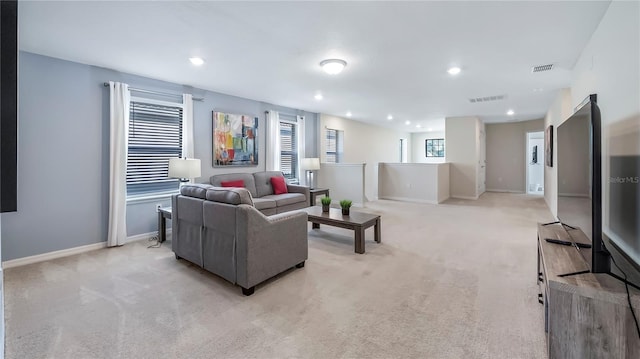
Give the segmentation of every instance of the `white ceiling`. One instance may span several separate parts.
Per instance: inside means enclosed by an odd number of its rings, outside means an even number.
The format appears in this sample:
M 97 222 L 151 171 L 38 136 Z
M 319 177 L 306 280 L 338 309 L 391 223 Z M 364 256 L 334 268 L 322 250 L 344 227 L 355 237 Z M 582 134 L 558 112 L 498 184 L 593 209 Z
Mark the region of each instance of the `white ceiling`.
M 352 119 L 407 131 L 444 130 L 444 117 L 478 116 L 487 123 L 543 118 L 559 88 L 569 87 L 572 68 L 609 5 L 609 1 L 561 2 L 483 2 L 189 2 L 97 2 L 19 1 L 19 46 L 21 50 L 88 64 L 299 109 L 345 117 L 347 110 L 353 113 Z M 341 74 L 333 76 L 323 73 L 318 62 L 328 58 L 341 58 L 349 63 Z M 468 98 L 507 95 L 506 100 L 472 104 Z M 554 63 L 554 70 L 532 74 L 531 66 Z M 207 61 L 203 67 L 194 67 L 187 59 L 192 56 L 201 56 Z M 445 71 L 452 65 L 462 67 L 462 72 L 454 78 Z M 318 91 L 325 97 L 321 102 L 313 98 Z M 510 108 L 516 112 L 512 118 L 505 114 Z M 393 122 L 385 119 L 393 114 Z

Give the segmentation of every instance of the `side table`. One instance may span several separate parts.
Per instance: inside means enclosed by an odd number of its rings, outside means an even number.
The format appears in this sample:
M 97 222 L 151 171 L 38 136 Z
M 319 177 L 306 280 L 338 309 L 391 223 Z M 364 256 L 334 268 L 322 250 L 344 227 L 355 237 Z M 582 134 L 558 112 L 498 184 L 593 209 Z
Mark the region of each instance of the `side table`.
M 315 206 L 316 204 L 316 196 L 323 194 L 327 196 L 329 196 L 329 189 L 317 188 L 313 188 L 315 189 L 310 189 L 310 206 Z
M 161 243 L 165 241 L 166 239 L 166 220 L 172 218 L 172 209 L 171 207 L 167 207 L 165 208 L 159 208 L 158 213 L 158 242 Z

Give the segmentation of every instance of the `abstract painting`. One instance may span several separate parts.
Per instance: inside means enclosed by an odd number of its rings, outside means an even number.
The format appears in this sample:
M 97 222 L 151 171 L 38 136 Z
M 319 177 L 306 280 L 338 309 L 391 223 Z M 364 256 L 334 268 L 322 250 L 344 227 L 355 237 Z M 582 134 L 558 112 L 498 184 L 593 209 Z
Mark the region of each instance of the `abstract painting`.
M 213 121 L 213 167 L 236 166 L 258 166 L 258 147 L 257 140 L 258 118 L 253 116 L 223 113 L 214 111 L 212 115 Z

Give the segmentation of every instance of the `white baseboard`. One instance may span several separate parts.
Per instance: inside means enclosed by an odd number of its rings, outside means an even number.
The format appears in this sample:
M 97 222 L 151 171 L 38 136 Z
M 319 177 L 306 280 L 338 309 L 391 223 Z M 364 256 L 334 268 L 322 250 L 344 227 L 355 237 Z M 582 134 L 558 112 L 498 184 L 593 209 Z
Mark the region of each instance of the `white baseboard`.
M 457 196 L 451 195 L 450 198 L 459 199 L 474 200 L 476 200 L 480 197 L 478 196 Z
M 2 262 L 2 267 L 3 269 L 16 267 L 45 261 L 69 256 L 87 252 L 108 247 L 107 246 L 107 241 L 81 246 L 56 251 L 20 258 Z M 141 240 L 147 240 L 157 236 L 157 232 L 155 230 L 154 232 L 150 232 L 127 237 L 125 244 L 128 243 Z M 167 238 L 170 238 L 171 231 L 170 228 L 167 232 Z
M 507 193 L 516 193 L 521 194 L 526 192 L 523 191 L 515 190 L 497 189 L 486 189 L 487 192 Z
M 432 204 L 438 204 L 438 200 L 430 200 L 411 198 L 404 197 L 388 196 L 378 197 L 382 199 L 407 202 L 419 203 Z
M 25 265 L 40 262 L 59 258 L 82 253 L 99 249 L 106 248 L 107 242 L 106 241 L 77 247 L 75 247 L 56 251 L 20 258 L 2 262 L 3 269 L 11 268 Z

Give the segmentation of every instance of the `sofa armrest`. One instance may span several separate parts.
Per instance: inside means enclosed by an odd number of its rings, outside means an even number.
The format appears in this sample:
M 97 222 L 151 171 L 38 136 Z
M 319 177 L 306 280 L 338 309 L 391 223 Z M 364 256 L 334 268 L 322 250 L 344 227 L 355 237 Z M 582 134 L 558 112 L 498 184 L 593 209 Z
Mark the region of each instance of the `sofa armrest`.
M 310 191 L 309 187 L 305 186 L 289 184 L 287 184 L 287 188 L 288 192 L 293 193 L 301 193 L 305 195 L 306 201 L 308 203 L 310 203 Z
M 237 205 L 236 240 L 236 283 L 244 288 L 249 288 L 290 268 L 308 259 L 308 240 L 307 213 L 302 211 L 292 211 L 267 217 L 253 207 L 246 205 Z

